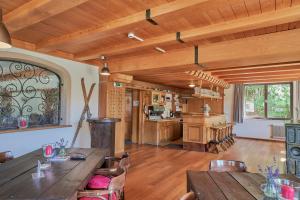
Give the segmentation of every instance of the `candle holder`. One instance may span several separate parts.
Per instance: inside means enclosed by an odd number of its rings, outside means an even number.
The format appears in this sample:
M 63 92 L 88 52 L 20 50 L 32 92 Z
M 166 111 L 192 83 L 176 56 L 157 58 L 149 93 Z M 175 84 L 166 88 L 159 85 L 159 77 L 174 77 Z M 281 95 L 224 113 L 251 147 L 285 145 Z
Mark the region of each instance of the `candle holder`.
M 20 116 L 18 119 L 18 126 L 20 129 L 27 128 L 28 128 L 28 116 Z
M 42 146 L 42 150 L 43 156 L 46 160 L 46 163 L 45 164 L 50 167 L 51 165 L 50 159 L 55 155 L 55 145 L 51 143 L 50 144 L 46 144 Z

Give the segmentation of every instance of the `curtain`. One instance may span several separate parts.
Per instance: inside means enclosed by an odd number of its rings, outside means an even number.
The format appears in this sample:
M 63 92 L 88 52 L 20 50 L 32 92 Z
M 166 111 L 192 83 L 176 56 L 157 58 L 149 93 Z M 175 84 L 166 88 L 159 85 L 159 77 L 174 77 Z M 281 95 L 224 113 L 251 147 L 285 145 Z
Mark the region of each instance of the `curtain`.
M 233 113 L 233 121 L 236 123 L 243 123 L 244 107 L 244 85 L 242 84 L 235 84 L 234 88 L 234 92 Z
M 296 81 L 296 89 L 295 87 L 296 95 L 296 101 L 294 106 L 296 111 L 296 120 L 299 120 L 300 118 L 300 81 Z

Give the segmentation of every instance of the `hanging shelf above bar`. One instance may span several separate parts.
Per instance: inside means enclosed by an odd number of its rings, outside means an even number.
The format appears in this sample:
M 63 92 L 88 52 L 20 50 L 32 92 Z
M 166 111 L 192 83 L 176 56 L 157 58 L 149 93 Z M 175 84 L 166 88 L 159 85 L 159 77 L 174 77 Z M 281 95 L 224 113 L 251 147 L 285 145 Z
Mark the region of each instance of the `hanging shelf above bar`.
M 196 94 L 192 94 L 192 97 L 203 99 L 212 99 L 221 100 L 222 98 L 223 97 L 214 96 L 204 95 Z
M 229 83 L 227 83 L 227 82 L 216 77 L 209 74 L 209 73 L 198 70 L 196 71 L 186 71 L 185 73 L 194 77 L 195 77 L 200 80 L 204 80 L 214 85 L 215 85 L 225 88 L 229 88 Z

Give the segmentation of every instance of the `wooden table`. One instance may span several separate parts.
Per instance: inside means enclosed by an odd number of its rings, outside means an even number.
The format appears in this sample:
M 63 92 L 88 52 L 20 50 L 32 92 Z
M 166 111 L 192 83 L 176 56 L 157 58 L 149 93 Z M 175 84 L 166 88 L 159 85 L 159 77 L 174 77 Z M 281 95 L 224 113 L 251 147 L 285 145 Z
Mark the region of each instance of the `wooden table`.
M 100 167 L 103 163 L 107 152 L 99 149 L 71 149 L 67 151 L 71 153 L 73 152 L 85 154 L 87 157 L 85 161 L 74 161 L 70 160 L 62 162 L 53 162 L 50 168 L 44 171 L 45 175 L 45 178 L 37 179 L 32 179 L 32 173 L 36 172 L 37 164 L 37 160 L 42 160 L 42 150 L 40 149 L 3 164 L 0 167 L 0 200 L 11 199 L 25 200 L 38 199 L 54 199 L 56 200 L 77 199 L 77 189 L 83 189 L 95 168 Z
M 194 192 L 199 200 L 261 200 L 265 200 L 269 198 L 264 197 L 263 193 L 260 189 L 260 184 L 265 183 L 265 179 L 262 175 L 254 173 L 228 172 L 217 172 L 187 171 L 187 190 Z M 286 175 L 285 177 L 299 182 L 299 179 L 291 175 Z

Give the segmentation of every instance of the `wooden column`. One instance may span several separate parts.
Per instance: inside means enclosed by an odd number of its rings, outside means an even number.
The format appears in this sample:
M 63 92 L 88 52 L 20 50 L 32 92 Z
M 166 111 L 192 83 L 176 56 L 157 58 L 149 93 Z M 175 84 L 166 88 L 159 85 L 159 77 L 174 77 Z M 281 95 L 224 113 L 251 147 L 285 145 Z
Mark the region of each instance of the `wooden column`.
M 108 80 L 108 77 L 102 76 L 100 76 L 99 99 L 99 115 L 100 117 L 111 118 L 116 118 L 121 119 L 121 122 L 116 123 L 115 132 L 116 130 L 115 143 L 115 153 L 117 154 L 123 152 L 124 152 L 125 132 L 124 133 L 125 121 L 125 88 L 123 87 L 114 87 L 114 82 Z

